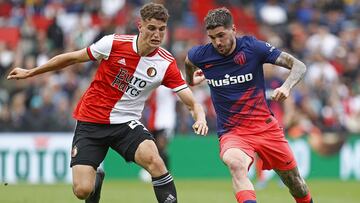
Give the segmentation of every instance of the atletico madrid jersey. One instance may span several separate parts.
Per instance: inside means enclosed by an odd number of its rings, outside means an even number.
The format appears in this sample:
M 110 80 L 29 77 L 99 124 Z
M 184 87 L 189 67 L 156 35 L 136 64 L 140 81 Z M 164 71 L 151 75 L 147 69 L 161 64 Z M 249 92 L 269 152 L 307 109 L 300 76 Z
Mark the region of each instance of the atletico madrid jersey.
M 82 97 L 73 113 L 75 119 L 82 121 L 97 123 L 107 123 L 114 124 L 127 122 L 131 120 L 136 120 L 140 119 L 144 104 L 153 89 L 162 84 L 176 92 L 188 87 L 187 86 L 178 68 L 174 57 L 167 51 L 161 47 L 146 56 L 140 56 L 137 52 L 137 40 L 138 36 L 132 35 L 121 35 L 113 34 L 104 37 L 86 49 L 90 59 L 100 61 L 100 63 L 94 79 Z
M 234 128 L 238 129 L 244 134 L 252 134 L 262 132 L 278 121 L 276 121 L 267 105 L 265 97 L 265 92 L 263 66 L 264 63 L 275 63 L 281 51 L 267 43 L 249 36 L 245 36 L 240 38 L 236 38 L 236 48 L 230 55 L 225 56 L 218 53 L 211 43 L 204 45 L 194 47 L 189 51 L 188 56 L 189 60 L 203 72 L 211 92 L 211 97 L 217 116 L 217 132 L 219 136 Z

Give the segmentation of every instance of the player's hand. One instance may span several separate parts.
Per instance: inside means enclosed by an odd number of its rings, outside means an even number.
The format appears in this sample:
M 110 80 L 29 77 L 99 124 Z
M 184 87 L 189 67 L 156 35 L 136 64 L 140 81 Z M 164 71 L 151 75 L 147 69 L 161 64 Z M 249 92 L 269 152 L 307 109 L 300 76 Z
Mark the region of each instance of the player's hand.
M 208 132 L 208 127 L 206 121 L 196 121 L 192 126 L 193 129 L 196 134 L 206 136 Z
M 193 85 L 197 85 L 201 83 L 201 82 L 205 80 L 205 77 L 202 71 L 203 70 L 196 70 L 193 74 Z
M 279 87 L 274 90 L 272 96 L 271 94 L 271 99 L 275 101 L 281 102 L 288 98 L 290 93 L 290 90 L 287 88 L 283 87 Z
M 30 70 L 19 68 L 17 67 L 15 68 L 11 71 L 7 77 L 8 80 L 15 79 L 24 79 L 30 77 Z

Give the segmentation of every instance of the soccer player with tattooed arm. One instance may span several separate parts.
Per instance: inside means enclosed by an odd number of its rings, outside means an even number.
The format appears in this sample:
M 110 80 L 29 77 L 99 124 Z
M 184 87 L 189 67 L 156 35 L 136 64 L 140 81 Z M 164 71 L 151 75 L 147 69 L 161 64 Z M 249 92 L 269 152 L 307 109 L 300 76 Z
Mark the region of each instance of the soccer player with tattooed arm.
M 194 47 L 189 51 L 185 61 L 187 81 L 189 85 L 197 85 L 203 81 L 207 82 L 211 92 L 211 97 L 217 116 L 217 133 L 219 137 L 220 157 L 231 173 L 234 193 L 238 203 L 256 203 L 256 197 L 254 188 L 248 177 L 248 171 L 255 158 L 256 152 L 263 161 L 263 169 L 272 169 L 276 172 L 287 187 L 297 203 L 313 203 L 312 198 L 304 179 L 300 176 L 296 161 L 283 132 L 268 106 L 266 100 L 264 79 L 263 64 L 268 62 L 291 70 L 285 82 L 280 87 L 275 89 L 271 96 L 274 101 L 283 102 L 289 95 L 291 90 L 303 77 L 306 71 L 306 66 L 299 60 L 287 53 L 279 50 L 268 43 L 261 41 L 249 36 L 236 37 L 236 31 L 230 11 L 225 8 L 219 8 L 210 10 L 205 18 L 206 31 L 211 43 Z
M 7 79 L 23 79 L 51 71 L 56 71 L 73 64 L 94 60 L 100 61 L 99 66 L 93 80 L 79 102 L 73 114 L 77 122 L 73 139 L 71 163 L 73 178 L 73 191 L 76 196 L 88 203 L 98 203 L 102 184 L 104 177 L 104 171 L 98 168 L 100 164 L 104 159 L 110 146 L 128 162 L 134 162 L 148 171 L 151 175 L 155 195 L 159 203 L 177 203 L 177 194 L 173 179 L 160 156 L 153 137 L 139 121 L 145 102 L 151 91 L 161 85 L 168 87 L 174 91 L 191 112 L 195 121 L 193 128 L 198 135 L 206 135 L 208 131 L 204 110 L 194 99 L 193 95 L 182 76 L 176 64 L 174 57 L 167 51 L 160 47 L 167 29 L 168 11 L 162 4 L 148 3 L 140 9 L 141 20 L 138 25 L 139 35 L 124 35 L 114 34 L 105 36 L 95 43 L 84 49 L 55 56 L 43 65 L 29 70 L 15 67 L 8 75 Z

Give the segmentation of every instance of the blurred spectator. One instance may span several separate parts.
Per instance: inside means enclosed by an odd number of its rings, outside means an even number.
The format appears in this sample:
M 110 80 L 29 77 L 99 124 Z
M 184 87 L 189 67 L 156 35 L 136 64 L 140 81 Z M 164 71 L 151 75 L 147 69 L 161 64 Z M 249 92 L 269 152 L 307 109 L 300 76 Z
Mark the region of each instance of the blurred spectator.
M 262 6 L 261 7 L 259 11 L 260 17 L 263 22 L 269 25 L 276 25 L 285 24 L 287 21 L 287 13 L 285 9 L 281 6 L 279 1 L 277 0 L 269 0 Z
M 47 33 L 47 37 L 49 40 L 51 45 L 49 46 L 53 49 L 58 50 L 63 50 L 64 48 L 64 35 L 62 30 L 57 23 L 57 22 L 56 18 L 54 18 L 52 23 L 48 28 Z
M 330 33 L 328 27 L 324 25 L 315 25 L 315 33 L 311 35 L 308 39 L 306 43 L 308 51 L 308 54 L 311 55 L 315 53 L 319 53 L 319 52 L 328 59 L 330 59 L 334 57 L 337 48 L 339 44 L 339 40 L 338 37 Z
M 0 42 L 0 77 L 3 77 L 5 72 L 10 68 L 14 59 L 14 53 L 7 47 L 6 43 L 2 42 Z

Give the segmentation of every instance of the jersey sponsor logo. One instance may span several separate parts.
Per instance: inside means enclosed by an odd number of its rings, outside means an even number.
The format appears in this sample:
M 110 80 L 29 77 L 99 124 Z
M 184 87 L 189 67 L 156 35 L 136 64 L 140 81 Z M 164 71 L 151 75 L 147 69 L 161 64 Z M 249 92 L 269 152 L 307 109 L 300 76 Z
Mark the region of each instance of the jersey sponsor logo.
M 246 56 L 244 52 L 242 51 L 241 51 L 237 53 L 234 58 L 234 61 L 236 64 L 243 65 L 246 63 Z
M 153 67 L 149 67 L 147 70 L 147 74 L 149 77 L 153 77 L 156 76 L 157 72 L 157 70 Z
M 112 83 L 112 86 L 115 87 L 122 92 L 123 92 L 132 97 L 134 97 L 138 96 L 141 92 L 142 91 L 138 89 L 143 89 L 146 87 L 147 83 L 146 81 L 132 75 L 130 75 L 126 69 L 120 68 L 119 72 L 118 73 Z
M 213 86 L 214 87 L 226 86 L 228 85 L 239 84 L 250 81 L 254 78 L 253 77 L 252 73 L 249 73 L 247 74 L 235 76 L 231 76 L 228 74 L 225 75 L 223 79 L 216 80 L 212 79 L 207 79 L 208 84 Z

